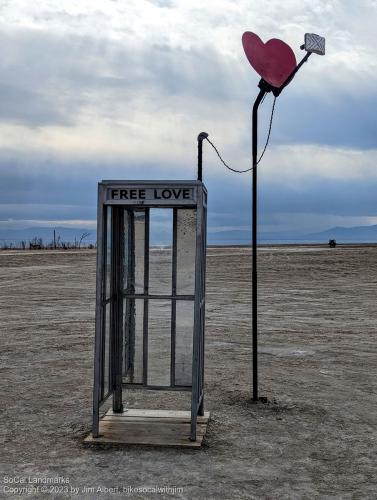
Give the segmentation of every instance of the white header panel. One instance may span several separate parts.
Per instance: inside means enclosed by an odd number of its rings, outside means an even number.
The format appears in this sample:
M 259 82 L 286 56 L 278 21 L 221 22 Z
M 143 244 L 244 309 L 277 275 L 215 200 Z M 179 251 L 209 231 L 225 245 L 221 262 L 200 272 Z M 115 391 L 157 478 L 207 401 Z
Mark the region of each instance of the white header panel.
M 101 188 L 105 191 L 103 200 L 105 204 L 124 205 L 137 205 L 164 206 L 185 205 L 192 206 L 197 204 L 197 190 L 198 186 L 195 184 L 175 184 L 169 183 L 163 184 L 157 181 L 156 184 L 151 183 L 145 184 L 125 184 L 116 183 L 112 184 L 103 183 Z

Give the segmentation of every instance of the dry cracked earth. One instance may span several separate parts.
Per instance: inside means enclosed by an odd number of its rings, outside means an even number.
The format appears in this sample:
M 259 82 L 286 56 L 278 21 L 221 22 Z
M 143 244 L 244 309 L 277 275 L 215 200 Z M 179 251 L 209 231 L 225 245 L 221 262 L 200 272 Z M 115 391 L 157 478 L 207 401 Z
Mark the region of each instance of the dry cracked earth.
M 365 499 L 377 497 L 377 454 L 376 413 L 377 393 L 376 332 L 377 246 L 339 246 L 335 249 L 318 246 L 278 246 L 259 248 L 260 332 L 260 395 L 268 399 L 255 405 L 250 399 L 251 359 L 250 252 L 249 248 L 209 248 L 207 264 L 206 375 L 206 407 L 212 417 L 202 450 L 131 447 L 86 447 L 81 440 L 90 432 L 92 400 L 95 286 L 95 253 L 91 251 L 0 251 L 1 420 L 0 498 L 85 498 L 280 499 Z M 62 477 L 69 479 L 70 492 L 6 493 L 11 478 L 39 478 Z M 148 397 L 153 405 L 174 408 L 188 403 L 175 394 L 147 396 L 140 391 L 125 396 L 129 404 L 142 407 Z M 116 487 L 177 487 L 177 491 L 118 493 Z

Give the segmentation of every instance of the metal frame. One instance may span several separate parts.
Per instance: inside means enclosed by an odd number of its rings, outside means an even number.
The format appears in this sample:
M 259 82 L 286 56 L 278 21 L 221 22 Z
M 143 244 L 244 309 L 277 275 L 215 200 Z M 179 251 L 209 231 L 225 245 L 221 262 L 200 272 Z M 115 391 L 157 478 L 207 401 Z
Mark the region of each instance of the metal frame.
M 111 329 L 113 333 L 111 340 L 112 351 L 110 356 L 111 362 L 111 378 L 114 395 L 113 400 L 113 411 L 118 413 L 123 411 L 122 396 L 122 376 L 123 354 L 122 329 L 123 315 L 123 297 L 121 292 L 123 281 L 122 249 L 124 248 L 124 213 L 122 210 L 112 209 L 112 226 L 113 230 L 111 236 L 112 243 L 111 278 L 111 295 L 113 298 L 111 305 Z
M 122 397 L 122 385 L 128 389 L 139 388 L 155 390 L 191 391 L 191 425 L 190 440 L 196 440 L 197 415 L 204 415 L 204 350 L 206 219 L 206 208 L 207 192 L 205 186 L 199 181 L 111 181 L 99 183 L 98 190 L 97 241 L 97 274 L 95 355 L 93 402 L 93 437 L 98 437 L 100 410 L 102 405 L 109 396 L 113 395 L 113 412 L 123 412 Z M 149 245 L 150 209 L 155 207 L 173 209 L 173 220 L 171 294 L 149 294 Z M 170 385 L 148 385 L 148 308 L 150 299 L 171 300 Z M 177 295 L 177 212 L 180 208 L 196 210 L 195 294 Z M 176 328 L 177 313 L 176 300 L 194 301 L 193 347 L 192 360 L 192 386 L 176 385 L 175 376 Z M 125 288 L 122 274 L 124 258 L 124 218 L 127 213 L 128 222 L 133 220 L 135 210 L 145 212 L 144 257 L 144 281 L 142 293 L 136 293 L 133 273 L 132 248 L 127 260 L 129 265 L 127 287 Z M 190 189 L 191 199 L 167 200 L 115 200 L 106 198 L 110 189 L 124 187 L 149 190 L 153 188 Z M 124 338 L 123 323 L 126 315 L 126 328 L 134 329 L 135 302 L 143 299 L 143 345 L 142 350 L 143 364 L 142 383 L 134 383 L 133 376 L 132 354 L 135 350 L 135 346 Z M 109 390 L 107 395 L 104 390 L 105 318 L 106 304 L 110 304 L 111 316 L 110 324 L 111 338 L 111 353 L 109 357 Z M 111 248 L 111 289 L 110 296 L 106 297 L 107 212 L 107 211 L 112 207 Z M 134 236 L 130 233 L 128 237 L 134 246 Z M 130 381 L 125 381 L 129 369 L 131 374 Z M 132 222 L 128 230 L 134 231 Z M 126 298 L 126 310 L 122 310 Z
M 205 303 L 205 260 L 206 240 L 205 236 L 206 228 L 206 202 L 201 185 L 198 189 L 198 198 L 196 228 L 196 235 L 195 294 L 194 327 L 193 350 L 192 390 L 191 421 L 191 432 L 190 439 L 194 441 L 196 440 L 197 415 L 204 415 L 204 325 Z
M 144 246 L 144 293 L 143 316 L 143 383 L 144 387 L 147 383 L 148 373 L 148 365 L 147 361 L 148 357 L 148 337 L 149 301 L 148 297 L 149 291 L 149 236 L 150 232 L 149 221 L 150 210 L 147 207 L 145 215 L 145 223 Z

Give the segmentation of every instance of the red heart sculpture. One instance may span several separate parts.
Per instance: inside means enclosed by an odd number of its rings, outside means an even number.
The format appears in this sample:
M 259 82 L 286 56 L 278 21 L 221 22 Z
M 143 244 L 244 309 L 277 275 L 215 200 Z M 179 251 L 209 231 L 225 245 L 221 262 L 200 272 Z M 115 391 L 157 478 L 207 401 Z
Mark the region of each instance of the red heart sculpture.
M 296 66 L 296 59 L 292 49 L 284 42 L 278 39 L 271 39 L 264 44 L 262 40 L 255 34 L 251 32 L 245 32 L 242 37 L 242 42 L 245 53 L 250 64 L 263 79 L 273 86 L 279 88 L 285 82 Z

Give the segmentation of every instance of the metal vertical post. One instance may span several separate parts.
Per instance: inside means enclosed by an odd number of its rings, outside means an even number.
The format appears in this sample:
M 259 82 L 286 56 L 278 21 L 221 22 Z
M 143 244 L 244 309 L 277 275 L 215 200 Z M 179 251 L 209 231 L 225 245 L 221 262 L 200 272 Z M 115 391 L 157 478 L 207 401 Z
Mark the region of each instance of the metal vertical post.
M 171 351 L 170 376 L 170 386 L 173 387 L 175 386 L 175 375 L 176 353 L 176 330 L 177 308 L 176 300 L 171 300 L 171 346 L 170 353 Z M 172 296 L 175 297 L 177 292 L 177 255 L 178 251 L 177 246 L 177 235 L 178 215 L 177 208 L 173 208 L 173 225 L 172 258 Z
M 203 140 L 207 138 L 209 135 L 205 132 L 201 132 L 198 136 L 197 141 L 198 139 L 198 166 L 197 179 L 198 181 L 202 181 L 202 146 Z
M 308 52 L 305 56 L 279 88 L 274 87 L 267 82 L 262 78 L 258 85 L 260 91 L 253 105 L 252 122 L 252 164 L 253 168 L 252 173 L 252 347 L 253 351 L 252 358 L 252 375 L 253 383 L 252 398 L 254 402 L 258 401 L 258 350 L 257 311 L 257 167 L 258 161 L 257 157 L 258 135 L 258 108 L 265 94 L 272 91 L 277 98 L 285 87 L 293 78 L 296 73 L 311 55 Z
M 195 268 L 195 291 L 194 314 L 193 350 L 192 379 L 191 417 L 191 424 L 190 441 L 196 441 L 197 425 L 197 419 L 201 396 L 199 387 L 201 366 L 200 365 L 200 358 L 201 326 L 200 322 L 201 306 L 201 288 L 202 260 L 203 218 L 203 190 L 202 185 L 199 185 L 197 191 L 197 207 L 196 230 L 196 245 Z
M 93 421 L 92 434 L 94 438 L 99 438 L 99 408 L 102 395 L 102 385 L 103 381 L 101 361 L 102 353 L 103 321 L 103 307 L 104 285 L 104 247 L 103 243 L 104 229 L 103 190 L 99 183 L 98 188 L 97 219 L 97 253 L 96 276 L 96 303 L 95 336 L 94 372 L 93 401 Z
M 260 91 L 253 105 L 252 122 L 252 163 L 253 167 L 252 174 L 252 387 L 252 397 L 253 401 L 258 401 L 258 333 L 257 329 L 258 325 L 257 308 L 257 170 L 258 122 L 258 107 L 262 100 L 268 89 L 263 85 L 264 81 L 262 79 L 260 83 Z
M 112 348 L 111 359 L 111 364 L 113 396 L 113 412 L 118 413 L 123 412 L 122 395 L 122 367 L 123 361 L 122 357 L 123 351 L 123 331 L 122 327 L 123 305 L 123 296 L 121 291 L 123 288 L 123 262 L 124 258 L 123 225 L 123 212 L 121 207 L 114 207 L 112 214 L 112 236 L 111 243 L 112 247 L 111 251 L 112 255 L 111 278 L 112 288 L 111 323 L 111 344 Z
M 149 305 L 149 301 L 148 297 L 149 293 L 149 248 L 150 226 L 150 209 L 146 207 L 145 211 L 144 244 L 144 297 L 143 324 L 143 384 L 144 386 L 148 385 L 148 327 L 149 317 L 148 313 Z
M 204 356 L 205 348 L 205 311 L 206 277 L 206 257 L 207 235 L 207 204 L 204 192 L 203 194 L 202 215 L 203 220 L 202 231 L 202 294 L 201 301 L 202 305 L 201 310 L 201 350 L 202 354 L 201 361 L 201 371 L 200 375 L 201 381 L 201 398 L 198 411 L 198 415 L 203 416 L 204 414 L 204 368 L 205 354 Z
M 135 216 L 134 211 L 127 210 L 127 258 L 128 266 L 127 273 L 127 292 L 131 294 L 135 294 Z M 127 372 L 129 369 L 129 378 L 131 383 L 134 382 L 135 347 L 135 299 L 127 298 L 126 306 L 127 322 L 127 335 L 126 339 L 128 347 Z

